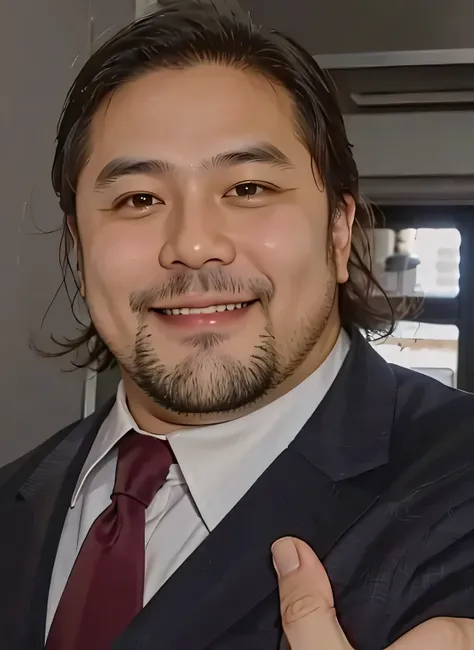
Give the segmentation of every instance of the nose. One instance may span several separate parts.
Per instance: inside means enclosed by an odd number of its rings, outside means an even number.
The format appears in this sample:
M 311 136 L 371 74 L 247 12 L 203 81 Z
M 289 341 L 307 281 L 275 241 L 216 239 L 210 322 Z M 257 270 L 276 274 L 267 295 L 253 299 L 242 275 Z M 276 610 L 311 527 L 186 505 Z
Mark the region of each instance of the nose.
M 162 267 L 172 269 L 183 266 L 191 269 L 198 270 L 206 266 L 218 266 L 230 264 L 235 258 L 236 253 L 234 244 L 230 236 L 226 232 L 225 218 L 215 206 L 193 204 L 181 205 L 179 210 L 173 210 L 168 216 L 165 241 L 160 251 L 159 260 Z

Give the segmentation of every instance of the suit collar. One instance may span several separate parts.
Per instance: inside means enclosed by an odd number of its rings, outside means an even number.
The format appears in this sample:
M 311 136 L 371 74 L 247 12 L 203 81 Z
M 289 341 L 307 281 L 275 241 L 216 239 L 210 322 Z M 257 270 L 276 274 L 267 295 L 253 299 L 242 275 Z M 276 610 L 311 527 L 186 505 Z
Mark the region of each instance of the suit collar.
M 273 595 L 275 599 L 275 628 L 278 624 L 277 583 L 271 560 L 270 546 L 276 539 L 286 536 L 295 536 L 310 543 L 320 558 L 324 559 L 334 544 L 355 521 L 360 518 L 377 499 L 378 491 L 375 484 L 369 488 L 344 482 L 337 485 L 290 447 L 271 466 L 237 505 L 177 571 L 140 613 L 113 647 L 113 650 L 154 650 L 158 639 L 162 650 L 203 650 L 228 631 L 265 600 Z
M 30 472 L 22 485 L 18 488 L 18 495 L 26 501 L 40 493 L 43 488 L 49 485 L 50 478 L 58 475 L 68 466 L 73 459 L 77 462 L 81 462 L 80 468 L 83 465 L 101 425 L 109 413 L 114 403 L 115 399 L 110 400 L 99 410 L 81 421 L 71 431 L 68 427 L 65 434 L 60 432 L 55 440 L 55 444 L 46 455 L 42 455 L 38 460 L 36 453 L 29 462 Z M 76 457 L 79 452 L 80 456 Z
M 334 481 L 349 479 L 386 463 L 389 457 L 390 435 L 395 412 L 397 383 L 392 369 L 368 343 L 355 328 L 351 333 L 351 347 L 342 367 L 333 385 L 316 411 L 293 443 L 296 449 L 315 467 L 326 474 Z

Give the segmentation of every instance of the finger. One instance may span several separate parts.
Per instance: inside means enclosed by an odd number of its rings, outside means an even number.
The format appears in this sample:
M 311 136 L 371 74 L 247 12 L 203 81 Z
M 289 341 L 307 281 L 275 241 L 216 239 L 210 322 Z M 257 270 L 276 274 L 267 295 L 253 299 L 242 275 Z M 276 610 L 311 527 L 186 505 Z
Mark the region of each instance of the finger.
M 396 641 L 386 650 L 418 650 L 421 648 L 429 648 L 429 650 L 474 650 L 474 621 L 469 619 L 441 618 L 442 617 L 429 620 L 415 628 Z
M 291 650 L 353 650 L 339 625 L 336 616 L 332 591 L 325 569 L 310 547 L 299 539 L 285 538 L 276 542 L 272 548 L 273 558 L 279 581 L 281 612 L 283 628 Z

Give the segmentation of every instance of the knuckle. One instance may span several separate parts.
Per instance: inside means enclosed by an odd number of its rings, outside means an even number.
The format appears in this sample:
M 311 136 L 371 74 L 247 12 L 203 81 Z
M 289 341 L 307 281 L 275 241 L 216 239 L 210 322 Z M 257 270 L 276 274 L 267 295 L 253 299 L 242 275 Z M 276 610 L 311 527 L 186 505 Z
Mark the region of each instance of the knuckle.
M 281 606 L 281 615 L 283 624 L 292 624 L 305 617 L 316 612 L 328 612 L 330 609 L 324 599 L 315 595 L 304 592 L 293 593 L 282 599 Z

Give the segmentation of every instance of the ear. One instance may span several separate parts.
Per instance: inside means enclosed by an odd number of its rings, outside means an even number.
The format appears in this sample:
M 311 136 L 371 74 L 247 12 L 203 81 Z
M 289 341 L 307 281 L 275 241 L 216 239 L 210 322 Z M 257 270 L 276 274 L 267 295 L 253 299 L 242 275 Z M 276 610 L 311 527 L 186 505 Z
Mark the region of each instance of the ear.
M 339 284 L 347 282 L 349 277 L 348 264 L 351 250 L 352 232 L 356 208 L 355 202 L 353 197 L 349 195 L 344 195 L 344 204 L 339 206 L 334 217 L 332 227 L 332 238 L 334 262 L 336 273 L 336 279 Z
M 70 235 L 73 241 L 74 246 L 74 250 L 76 254 L 77 260 L 77 273 L 79 284 L 80 295 L 85 299 L 85 287 L 83 273 L 83 265 L 82 252 L 77 225 L 77 219 L 69 214 L 67 217 L 67 227 Z

